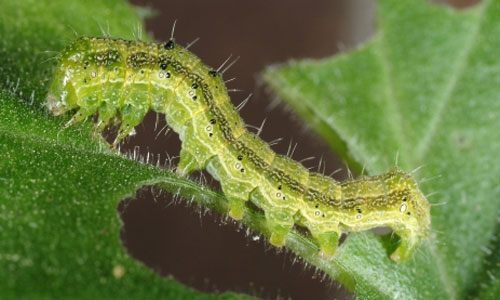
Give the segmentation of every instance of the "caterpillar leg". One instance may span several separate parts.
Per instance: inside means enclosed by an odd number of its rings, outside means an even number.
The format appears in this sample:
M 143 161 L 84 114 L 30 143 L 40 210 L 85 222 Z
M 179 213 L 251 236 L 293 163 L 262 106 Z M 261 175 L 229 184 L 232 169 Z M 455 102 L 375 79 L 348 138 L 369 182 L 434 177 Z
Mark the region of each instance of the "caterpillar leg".
M 130 123 L 124 122 L 120 125 L 118 132 L 118 133 L 115 139 L 110 147 L 113 148 L 115 148 L 120 142 L 122 140 L 126 137 L 134 130 L 134 125 L 133 127 Z
M 342 232 L 341 231 L 337 223 L 332 222 L 328 223 L 322 223 L 318 222 L 313 219 L 314 214 L 310 215 L 305 214 L 304 215 L 302 211 L 302 215 L 298 222 L 301 225 L 309 229 L 312 236 L 320 246 L 320 256 L 325 259 L 329 260 L 333 258 L 336 252 L 338 246 L 338 242 Z
M 286 204 L 286 202 L 281 203 L 280 201 L 274 202 L 264 195 L 267 195 L 266 190 L 262 191 L 262 187 L 257 187 L 250 195 L 251 200 L 255 205 L 264 210 L 267 226 L 271 234 L 270 243 L 275 246 L 280 247 L 285 245 L 286 236 L 293 226 L 295 222 L 294 216 L 297 212 L 294 209 L 281 204 Z
M 92 108 L 80 108 L 73 116 L 64 126 L 64 127 L 68 127 L 84 120 L 88 117 L 92 115 L 96 112 L 96 109 Z
M 340 235 L 340 230 L 338 231 L 317 232 L 313 232 L 312 234 L 315 240 L 319 243 L 320 247 L 320 256 L 325 259 L 329 260 L 333 258 L 336 252 Z
M 129 104 L 124 107 L 124 108 L 121 112 L 121 116 L 122 122 L 117 135 L 111 147 L 114 148 L 119 142 L 130 134 L 134 129 L 134 127 L 141 123 L 149 108 L 150 107 L 144 106 L 136 106 Z
M 392 253 L 390 257 L 392 261 L 399 262 L 403 262 L 408 260 L 413 254 L 419 245 L 419 238 L 415 234 L 408 230 L 400 231 L 395 230 L 394 232 L 398 235 L 401 239 L 400 243 L 397 249 Z
M 108 118 L 104 117 L 103 117 L 99 114 L 98 122 L 97 122 L 95 127 L 94 129 L 93 138 L 99 138 L 101 132 L 102 133 L 110 123 L 111 119 L 111 117 Z
M 180 153 L 180 160 L 176 169 L 176 173 L 180 176 L 185 176 L 193 172 L 201 169 L 201 168 L 198 162 L 194 156 L 183 146 Z
M 102 132 L 109 125 L 111 120 L 117 115 L 117 103 L 111 99 L 106 100 L 108 101 L 102 101 L 98 112 L 99 115 L 95 131 L 96 134 Z
M 243 217 L 244 213 L 245 203 L 247 201 L 238 198 L 229 196 L 228 199 L 230 208 L 229 211 L 229 216 L 235 220 L 241 220 Z
M 294 225 L 294 212 L 292 211 L 281 208 L 276 208 L 274 209 L 269 209 L 265 211 L 266 221 L 268 227 L 271 233 L 270 243 L 275 246 L 280 247 L 285 245 L 286 236 Z
M 228 213 L 230 217 L 236 220 L 241 220 L 243 217 L 245 208 L 245 204 L 249 199 L 255 188 L 249 185 L 248 182 L 244 182 L 232 181 L 226 166 L 221 162 L 221 158 L 218 156 L 214 156 L 209 159 L 206 165 L 207 171 L 217 180 L 221 183 L 222 189 L 229 203 L 229 211 Z
M 231 184 L 226 183 L 228 182 L 222 181 L 222 188 L 228 200 L 229 204 L 229 213 L 228 211 L 229 216 L 235 220 L 240 220 L 243 218 L 245 207 L 245 205 L 249 198 L 250 192 L 244 190 L 247 188 L 244 183 L 238 183 L 234 182 Z
M 88 117 L 96 113 L 98 109 L 99 105 L 99 100 L 97 96 L 95 95 L 90 95 L 82 98 L 77 101 L 77 105 L 79 108 L 77 112 L 73 116 L 65 125 L 65 127 L 68 127 L 74 124 L 84 120 Z

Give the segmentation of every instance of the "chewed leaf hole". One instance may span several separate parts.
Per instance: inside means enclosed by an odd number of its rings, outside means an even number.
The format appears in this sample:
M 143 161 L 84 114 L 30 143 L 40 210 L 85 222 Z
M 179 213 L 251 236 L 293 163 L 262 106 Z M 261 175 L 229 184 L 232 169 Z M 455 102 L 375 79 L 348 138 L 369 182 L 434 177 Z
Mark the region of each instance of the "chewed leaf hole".
M 261 298 L 289 297 L 293 299 L 299 298 L 304 288 L 308 289 L 308 295 L 317 299 L 332 289 L 345 289 L 337 285 L 333 285 L 329 279 L 318 281 L 318 274 L 311 268 L 304 269 L 303 263 L 289 263 L 296 257 L 288 252 L 262 251 L 263 247 L 269 247 L 267 241 L 256 233 L 247 232 L 245 228 L 235 222 L 186 200 L 176 197 L 152 187 L 144 187 L 136 192 L 136 199 L 126 199 L 119 202 L 118 211 L 124 223 L 121 232 L 121 240 L 130 255 L 164 277 L 172 276 L 181 282 L 203 292 L 220 293 L 227 291 L 239 291 Z M 234 276 L 236 267 L 239 276 Z

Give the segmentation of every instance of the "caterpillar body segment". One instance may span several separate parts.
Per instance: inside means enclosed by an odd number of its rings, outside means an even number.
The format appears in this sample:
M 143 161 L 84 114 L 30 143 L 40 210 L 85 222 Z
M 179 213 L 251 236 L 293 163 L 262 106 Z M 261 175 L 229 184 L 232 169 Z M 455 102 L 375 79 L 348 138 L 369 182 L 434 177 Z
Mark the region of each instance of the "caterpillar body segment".
M 113 147 L 133 131 L 149 110 L 165 114 L 168 125 L 178 133 L 182 142 L 181 156 L 177 171 L 182 176 L 196 170 L 205 169 L 220 182 L 230 206 L 229 215 L 237 220 L 243 217 L 246 201 L 250 201 L 263 210 L 271 236 L 269 241 L 278 247 L 285 244 L 287 234 L 295 224 L 307 228 L 320 247 L 322 257 L 333 258 L 340 234 L 350 231 L 361 231 L 382 226 L 390 227 L 401 239 L 401 243 L 390 258 L 397 262 L 408 260 L 430 230 L 430 206 L 411 175 L 395 168 L 383 174 L 338 182 L 329 177 L 310 172 L 299 163 L 285 156 L 275 154 L 263 140 L 247 130 L 237 111 L 231 103 L 221 74 L 201 62 L 199 58 L 172 40 L 162 44 L 106 38 L 82 37 L 65 48 L 58 56 L 58 62 L 47 97 L 47 108 L 56 115 L 75 111 L 67 127 L 97 113 L 98 119 L 95 131 L 100 132 L 113 122 L 121 124 Z

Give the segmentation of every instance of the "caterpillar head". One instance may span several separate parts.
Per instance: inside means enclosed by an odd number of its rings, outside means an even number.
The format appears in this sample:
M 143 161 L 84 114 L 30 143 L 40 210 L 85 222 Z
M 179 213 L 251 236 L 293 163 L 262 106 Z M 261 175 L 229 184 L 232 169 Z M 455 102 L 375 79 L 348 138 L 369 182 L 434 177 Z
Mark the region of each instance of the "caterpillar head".
M 77 107 L 77 96 L 75 90 L 73 79 L 77 70 L 77 66 L 81 65 L 83 60 L 81 48 L 85 42 L 85 38 L 80 38 L 65 48 L 57 57 L 57 65 L 51 81 L 50 88 L 46 98 L 46 107 L 55 115 L 60 115 Z

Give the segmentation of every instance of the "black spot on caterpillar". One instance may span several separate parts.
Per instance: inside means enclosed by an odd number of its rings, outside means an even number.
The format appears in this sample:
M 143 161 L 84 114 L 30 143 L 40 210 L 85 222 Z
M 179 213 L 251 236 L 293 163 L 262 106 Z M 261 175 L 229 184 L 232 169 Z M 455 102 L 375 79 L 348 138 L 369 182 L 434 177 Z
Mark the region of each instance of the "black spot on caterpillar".
M 172 40 L 162 44 L 106 38 L 82 37 L 65 48 L 58 56 L 58 63 L 47 97 L 47 107 L 56 115 L 76 110 L 66 127 L 98 113 L 97 132 L 104 130 L 113 119 L 121 124 L 113 146 L 123 139 L 140 123 L 149 110 L 165 114 L 168 125 L 178 133 L 182 142 L 181 158 L 176 171 L 182 176 L 196 170 L 205 169 L 220 182 L 230 206 L 229 216 L 237 220 L 242 218 L 246 201 L 251 201 L 264 211 L 267 224 L 271 233 L 270 243 L 277 246 L 284 245 L 286 236 L 295 223 L 307 228 L 320 246 L 322 255 L 328 259 L 334 255 L 341 232 L 361 231 L 380 226 L 388 226 L 401 237 L 401 243 L 391 256 L 396 263 L 410 258 L 430 230 L 430 205 L 412 177 L 398 168 L 393 168 L 384 174 L 339 182 L 317 173 L 310 172 L 299 163 L 285 156 L 275 154 L 264 141 L 247 130 L 237 111 L 231 103 L 221 74 L 202 63 L 198 57 Z

